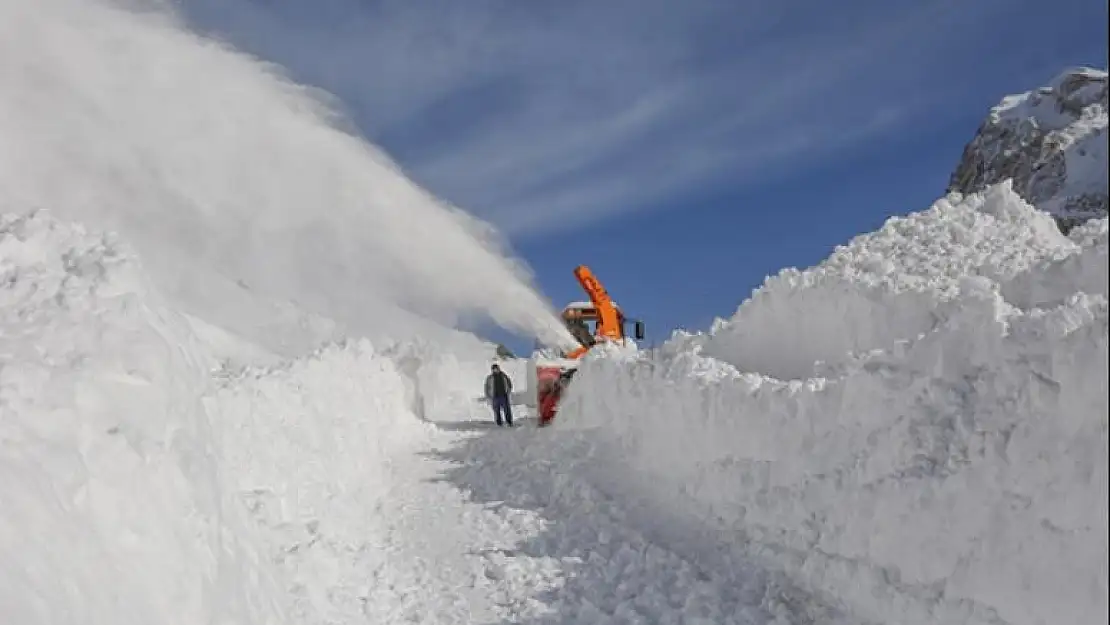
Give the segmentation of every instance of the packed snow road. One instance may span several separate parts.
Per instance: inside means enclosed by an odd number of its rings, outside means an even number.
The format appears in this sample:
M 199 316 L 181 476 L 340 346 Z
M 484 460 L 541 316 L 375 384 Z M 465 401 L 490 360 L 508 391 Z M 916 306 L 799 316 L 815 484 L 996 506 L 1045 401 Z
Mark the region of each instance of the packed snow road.
M 326 593 L 331 596 L 357 596 L 363 613 L 372 623 L 489 624 L 653 623 L 681 625 L 834 622 L 829 613 L 813 613 L 816 604 L 751 571 L 703 568 L 637 531 L 637 521 L 616 501 L 590 484 L 576 480 L 565 451 L 581 442 L 553 430 L 538 430 L 526 420 L 512 430 L 498 428 L 477 408 L 463 420 L 438 423 L 426 436 L 427 447 L 405 449 L 387 461 L 389 483 L 366 527 L 367 543 L 335 549 L 335 557 L 359 560 L 354 566 L 368 573 L 360 588 L 335 587 Z

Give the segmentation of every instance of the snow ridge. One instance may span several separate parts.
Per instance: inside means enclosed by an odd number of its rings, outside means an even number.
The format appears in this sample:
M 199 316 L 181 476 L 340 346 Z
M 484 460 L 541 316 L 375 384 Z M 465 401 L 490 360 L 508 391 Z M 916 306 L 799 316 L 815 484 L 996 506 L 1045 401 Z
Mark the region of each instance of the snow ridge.
M 965 198 L 958 193 L 939 200 L 927 210 L 889 219 L 879 230 L 856 237 L 847 245 L 839 246 L 826 261 L 803 271 L 791 267 L 770 278 L 743 303 L 730 320 L 717 320 L 708 334 L 695 340 L 706 355 L 732 364 L 744 371 L 754 371 L 784 379 L 802 379 L 815 374 L 821 366 L 833 365 L 854 352 L 890 347 L 899 340 L 913 339 L 942 322 L 943 304 L 957 295 L 963 278 L 974 275 L 1005 282 L 1043 259 L 1073 252 L 1079 248 L 1059 232 L 1048 215 L 1034 211 L 1014 193 L 1009 181 Z

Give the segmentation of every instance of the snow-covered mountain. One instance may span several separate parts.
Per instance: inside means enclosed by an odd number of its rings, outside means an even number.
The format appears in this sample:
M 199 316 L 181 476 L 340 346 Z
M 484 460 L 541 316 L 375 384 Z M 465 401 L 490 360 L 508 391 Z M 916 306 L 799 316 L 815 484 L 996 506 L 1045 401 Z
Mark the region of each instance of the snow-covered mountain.
M 959 164 L 951 178 L 948 191 L 971 193 L 1008 178 L 1013 178 L 1015 190 L 1026 200 L 1053 215 L 1064 232 L 1090 218 L 1107 215 L 1108 199 L 1107 166 L 1107 71 L 1078 66 L 1062 72 L 1048 84 L 1035 90 L 1006 97 L 991 110 L 972 141 L 966 146 Z

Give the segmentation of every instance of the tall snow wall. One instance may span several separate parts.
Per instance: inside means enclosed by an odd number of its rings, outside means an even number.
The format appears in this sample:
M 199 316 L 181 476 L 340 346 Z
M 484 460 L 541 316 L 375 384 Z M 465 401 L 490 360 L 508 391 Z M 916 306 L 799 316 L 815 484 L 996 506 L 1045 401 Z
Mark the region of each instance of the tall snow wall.
M 276 366 L 225 372 L 211 400 L 223 410 L 219 433 L 226 451 L 223 462 L 234 469 L 235 486 L 284 580 L 292 603 L 288 615 L 291 622 L 316 623 L 354 622 L 363 619 L 366 597 L 350 592 L 352 588 L 374 589 L 374 558 L 344 558 L 344 550 L 360 547 L 372 552 L 387 540 L 375 522 L 382 499 L 391 496 L 394 481 L 391 461 L 400 454 L 416 454 L 427 449 L 436 426 L 426 421 L 467 405 L 475 394 L 472 387 L 465 399 L 449 407 L 441 402 L 481 380 L 482 362 L 427 344 L 393 344 L 379 346 L 363 340 L 329 346 L 310 356 Z
M 219 407 L 202 401 L 211 388 L 208 358 L 183 316 L 164 307 L 129 251 L 109 236 L 93 234 L 40 212 L 21 216 L 0 215 L 0 478 L 0 614 L 7 623 L 83 624 L 88 623 L 287 623 L 282 586 L 266 546 L 258 541 L 235 487 L 217 432 L 223 416 Z
M 652 356 L 628 351 L 591 357 L 583 363 L 560 414 L 558 427 L 587 430 L 597 483 L 631 502 L 641 501 L 661 533 L 710 559 L 725 558 L 786 573 L 825 601 L 871 622 L 1035 625 L 1107 622 L 1107 220 L 1095 221 L 1063 238 L 1046 214 L 1033 210 L 1004 183 L 974 196 L 945 198 L 926 211 L 889 221 L 880 231 L 855 239 L 820 266 L 771 278 L 734 316 L 704 335 L 677 335 Z

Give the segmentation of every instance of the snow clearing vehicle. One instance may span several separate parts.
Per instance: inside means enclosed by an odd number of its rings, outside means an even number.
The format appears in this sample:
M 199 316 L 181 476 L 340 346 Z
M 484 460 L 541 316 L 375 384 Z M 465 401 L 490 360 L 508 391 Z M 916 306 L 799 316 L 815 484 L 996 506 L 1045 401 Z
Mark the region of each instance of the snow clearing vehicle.
M 626 325 L 632 322 L 634 339 L 641 341 L 644 337 L 644 325 L 642 321 L 627 318 L 590 269 L 584 265 L 580 265 L 572 271 L 590 300 L 573 302 L 566 305 L 561 314 L 563 321 L 581 346 L 567 352 L 562 352 L 552 356 L 533 355 L 528 365 L 529 389 L 534 389 L 534 394 L 529 394 L 537 413 L 539 426 L 546 426 L 554 419 L 560 397 L 576 371 L 582 357 L 595 345 L 602 342 L 623 343 L 626 339 Z

